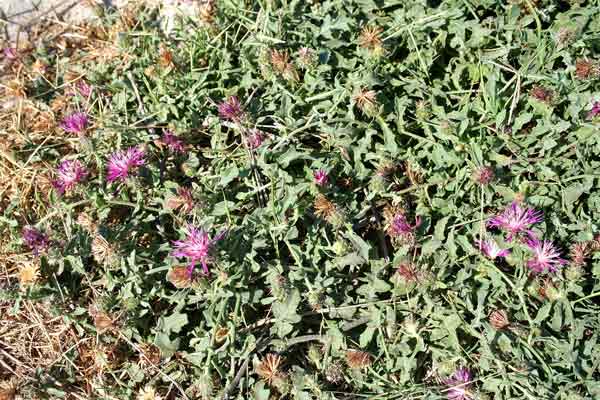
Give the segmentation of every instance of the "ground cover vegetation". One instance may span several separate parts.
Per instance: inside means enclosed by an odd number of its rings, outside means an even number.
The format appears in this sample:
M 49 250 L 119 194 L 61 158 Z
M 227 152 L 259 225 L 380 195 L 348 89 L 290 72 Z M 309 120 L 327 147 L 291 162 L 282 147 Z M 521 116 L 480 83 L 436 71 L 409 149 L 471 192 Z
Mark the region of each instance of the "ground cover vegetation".
M 180 16 L 166 33 L 157 4 L 131 2 L 121 10 L 98 9 L 101 19 L 75 27 L 53 20 L 40 27 L 36 40 L 4 45 L 2 64 L 2 109 L 0 117 L 0 314 L 0 398 L 141 399 L 590 399 L 599 397 L 600 220 L 600 91 L 600 9 L 595 1 L 483 0 L 203 1 L 194 16 Z

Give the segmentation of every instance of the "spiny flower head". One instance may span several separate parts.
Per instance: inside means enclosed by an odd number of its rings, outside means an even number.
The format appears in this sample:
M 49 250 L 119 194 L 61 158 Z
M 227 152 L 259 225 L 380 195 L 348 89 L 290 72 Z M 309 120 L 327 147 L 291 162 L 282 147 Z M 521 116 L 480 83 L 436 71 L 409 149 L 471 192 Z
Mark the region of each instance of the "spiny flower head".
M 248 145 L 250 149 L 254 150 L 260 147 L 263 143 L 265 139 L 265 134 L 261 131 L 257 129 L 253 129 L 246 139 Z
M 72 189 L 79 183 L 85 180 L 88 174 L 87 170 L 79 160 L 63 160 L 59 165 L 57 169 L 57 179 L 52 182 L 59 194 L 63 194 Z
M 590 111 L 587 116 L 588 119 L 592 119 L 596 117 L 596 116 L 600 114 L 600 101 L 594 101 L 592 105 L 592 109 Z
M 507 314 L 505 310 L 495 310 L 490 313 L 489 317 L 489 321 L 493 328 L 497 330 L 502 330 L 510 326 L 510 321 Z
M 167 275 L 167 280 L 174 285 L 178 289 L 191 287 L 193 283 L 192 277 L 189 272 L 188 266 L 180 265 L 182 266 L 176 266 L 170 269 Z
M 281 51 L 274 49 L 270 53 L 270 58 L 271 64 L 274 70 L 278 72 L 283 74 L 288 67 L 289 62 L 290 64 L 290 59 L 287 51 Z
M 30 226 L 25 226 L 22 231 L 22 237 L 25 244 L 32 250 L 33 254 L 37 256 L 39 253 L 44 251 L 48 249 L 50 245 L 50 241 L 47 235 L 43 233 L 39 230 L 34 227 Z
M 413 283 L 418 282 L 421 278 L 420 272 L 414 264 L 410 263 L 403 263 L 397 268 L 396 272 L 398 276 L 402 277 L 405 282 L 409 283 Z
M 375 90 L 359 89 L 352 97 L 352 99 L 358 108 L 366 114 L 372 114 L 376 111 L 378 106 L 377 97 L 377 93 Z
M 192 192 L 189 188 L 179 187 L 177 190 L 176 195 L 168 198 L 166 205 L 169 208 L 174 210 L 181 209 L 184 213 L 188 213 L 192 211 L 195 206 L 195 202 L 193 197 Z
M 86 98 L 90 97 L 93 90 L 93 86 L 89 85 L 85 80 L 79 80 L 76 84 L 76 88 L 81 96 L 86 97 Z
M 547 103 L 551 103 L 554 97 L 554 93 L 553 90 L 544 87 L 539 85 L 535 85 L 530 91 L 530 96 L 542 102 Z
M 221 119 L 230 120 L 236 122 L 242 119 L 244 115 L 239 99 L 235 96 L 231 96 L 225 101 L 221 102 L 218 106 L 218 111 Z
M 282 357 L 276 354 L 270 353 L 265 356 L 265 358 L 256 366 L 256 373 L 264 380 L 270 385 L 283 376 L 283 374 L 280 370 L 283 361 Z
M 561 27 L 556 34 L 555 39 L 556 43 L 560 46 L 561 45 L 567 45 L 571 43 L 575 38 L 576 37 L 576 33 L 574 30 L 567 27 Z
M 370 354 L 368 352 L 356 350 L 348 350 L 346 353 L 346 362 L 349 368 L 354 369 L 361 369 L 369 367 L 372 363 L 372 359 Z
M 94 259 L 98 264 L 103 265 L 113 265 L 117 260 L 118 255 L 116 250 L 114 246 L 109 243 L 101 234 L 96 232 L 93 235 L 91 246 L 91 253 Z
M 76 112 L 66 117 L 60 125 L 61 128 L 67 132 L 74 133 L 80 135 L 82 135 L 87 127 L 89 122 L 87 114 L 80 112 Z
M 144 387 L 140 389 L 137 396 L 137 400 L 160 400 L 163 398 L 156 393 L 155 389 L 149 386 Z
M 315 51 L 312 49 L 307 47 L 303 47 L 298 50 L 298 62 L 302 67 L 307 68 L 314 66 L 316 64 L 317 60 L 315 56 Z
M 343 381 L 344 377 L 343 372 L 343 368 L 341 364 L 337 362 L 335 362 L 327 366 L 325 370 L 325 378 L 329 383 L 337 384 Z
M 510 253 L 510 249 L 501 249 L 498 245 L 496 241 L 492 239 L 487 239 L 485 240 L 476 240 L 475 242 L 480 251 L 488 258 L 492 260 L 496 259 L 498 257 L 507 257 Z
M 562 259 L 560 253 L 552 241 L 546 240 L 541 241 L 536 239 L 529 238 L 526 242 L 526 244 L 533 252 L 533 258 L 528 261 L 527 265 L 534 273 L 552 272 L 556 272 L 560 266 L 566 264 L 566 260 Z
M 201 4 L 199 13 L 201 21 L 206 25 L 211 25 L 214 21 L 216 11 L 216 7 L 215 0 L 206 0 Z
M 488 227 L 503 229 L 508 233 L 507 237 L 507 241 L 511 241 L 513 238 L 521 233 L 525 233 L 532 238 L 535 236 L 529 226 L 543 221 L 543 216 L 541 212 L 530 208 L 522 208 L 517 202 L 513 202 L 503 213 L 492 218 L 487 223 Z
M 83 212 L 78 215 L 77 220 L 77 224 L 80 226 L 90 234 L 94 234 L 97 230 L 97 225 L 89 214 Z
M 335 204 L 331 201 L 325 196 L 319 192 L 315 199 L 314 205 L 315 215 L 318 217 L 322 218 L 331 223 L 333 223 L 339 216 L 339 211 Z
M 18 57 L 18 53 L 16 48 L 9 47 L 5 47 L 3 50 L 3 54 L 6 59 L 10 60 L 14 60 Z
M 570 251 L 570 256 L 572 265 L 577 266 L 583 266 L 586 262 L 586 258 L 590 255 L 591 247 L 590 242 L 579 242 L 581 243 L 576 243 L 571 246 Z
M 110 156 L 107 169 L 107 181 L 112 182 L 118 180 L 125 182 L 134 169 L 145 164 L 145 153 L 140 147 L 131 147 L 125 150 L 116 151 Z
M 486 166 L 482 166 L 474 170 L 472 177 L 474 181 L 480 185 L 484 186 L 489 184 L 493 180 L 495 176 L 494 170 L 490 167 Z
M 170 130 L 165 130 L 160 140 L 162 144 L 166 145 L 173 153 L 180 153 L 180 154 L 185 152 L 185 146 L 184 142 L 180 137 L 176 135 Z
M 582 79 L 582 80 L 590 78 L 598 74 L 598 68 L 594 62 L 586 59 L 577 59 L 575 66 L 575 73 L 578 79 Z
M 388 229 L 388 234 L 393 238 L 406 236 L 410 236 L 414 235 L 415 230 L 420 225 L 421 221 L 420 217 L 415 217 L 415 224 L 411 225 L 408 221 L 406 216 L 402 213 L 401 213 L 394 216 L 392 220 Z
M 188 259 L 190 263 L 188 269 L 188 273 L 191 275 L 197 263 L 200 262 L 202 266 L 205 275 L 209 275 L 208 264 L 210 260 L 210 253 L 216 242 L 220 240 L 225 235 L 225 230 L 218 234 L 215 238 L 211 239 L 205 230 L 188 225 L 186 239 L 184 240 L 173 242 L 175 248 L 172 254 L 175 257 L 182 257 Z
M 274 49 L 270 53 L 270 62 L 273 69 L 278 73 L 282 75 L 285 79 L 294 81 L 299 79 L 298 74 L 294 65 L 291 61 L 287 51 L 281 51 Z
M 365 26 L 362 30 L 359 37 L 359 45 L 364 48 L 371 50 L 381 49 L 383 43 L 380 37 L 380 35 L 383 30 L 381 27 L 373 26 Z
M 313 172 L 314 180 L 317 185 L 322 187 L 327 185 L 328 181 L 328 174 L 323 169 L 319 169 L 319 170 Z
M 458 368 L 451 377 L 445 380 L 445 384 L 448 386 L 447 395 L 448 400 L 465 400 L 472 399 L 473 395 L 470 391 L 471 382 L 472 378 L 471 373 L 467 368 Z
M 35 284 L 39 280 L 40 276 L 39 266 L 35 263 L 29 263 L 22 266 L 19 270 L 19 284 L 22 290 Z

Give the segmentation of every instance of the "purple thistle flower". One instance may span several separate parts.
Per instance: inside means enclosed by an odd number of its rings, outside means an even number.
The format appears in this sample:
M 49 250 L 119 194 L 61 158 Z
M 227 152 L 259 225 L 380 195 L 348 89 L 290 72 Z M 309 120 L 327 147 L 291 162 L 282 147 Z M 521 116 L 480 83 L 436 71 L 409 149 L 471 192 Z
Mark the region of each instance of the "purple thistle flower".
M 600 101 L 594 101 L 592 105 L 592 109 L 591 110 L 588 114 L 587 118 L 589 119 L 593 119 L 595 117 L 599 114 L 600 114 Z
M 458 368 L 455 372 L 450 378 L 446 379 L 444 383 L 448 386 L 447 393 L 447 398 L 450 400 L 468 400 L 473 398 L 473 395 L 470 391 L 471 382 L 472 378 L 471 373 L 467 368 Z
M 478 247 L 481 252 L 488 258 L 492 260 L 498 257 L 507 257 L 510 253 L 510 249 L 501 249 L 498 245 L 495 240 L 491 239 L 485 240 L 476 240 L 475 243 Z
M 323 169 L 319 169 L 319 170 L 313 172 L 314 179 L 316 184 L 322 187 L 328 184 L 328 175 Z
M 482 186 L 487 185 L 495 178 L 495 174 L 493 169 L 489 167 L 485 166 L 483 166 L 476 169 L 473 174 L 473 178 L 475 182 Z
M 560 253 L 552 241 L 546 240 L 542 241 L 535 239 L 528 239 L 525 243 L 534 253 L 533 258 L 528 261 L 527 265 L 534 273 L 552 272 L 556 272 L 560 266 L 566 264 L 566 260 L 562 259 Z
M 77 160 L 64 160 L 58 165 L 57 172 L 58 178 L 51 183 L 61 195 L 72 189 L 86 178 L 88 173 L 87 170 L 81 162 Z
M 32 251 L 35 256 L 39 255 L 39 253 L 47 250 L 50 246 L 50 242 L 47 235 L 43 233 L 37 229 L 31 226 L 25 226 L 22 231 L 22 238 L 25 243 Z
M 13 60 L 17 59 L 18 55 L 17 49 L 15 48 L 9 47 L 5 47 L 3 50 L 3 54 L 5 58 L 9 60 Z
M 224 237 L 225 231 L 223 231 L 211 240 L 207 232 L 202 229 L 197 228 L 191 225 L 188 225 L 186 239 L 181 241 L 175 241 L 173 242 L 175 249 L 172 254 L 175 257 L 180 257 L 187 258 L 190 263 L 188 269 L 190 277 L 197 263 L 200 262 L 205 275 L 209 275 L 208 262 L 211 260 L 210 253 L 215 243 Z
M 165 130 L 161 138 L 161 142 L 165 145 L 168 146 L 171 151 L 175 153 L 185 153 L 185 146 L 184 142 L 180 137 L 176 135 L 170 130 Z
M 250 149 L 254 150 L 258 148 L 262 145 L 265 138 L 265 136 L 263 132 L 257 129 L 254 129 L 251 134 L 247 137 L 247 143 L 250 148 Z
M 80 80 L 76 83 L 76 87 L 81 96 L 86 97 L 86 98 L 90 97 L 93 90 L 93 86 L 89 85 L 85 80 Z
M 218 110 L 219 114 L 222 119 L 231 120 L 235 122 L 240 120 L 244 115 L 239 99 L 235 96 L 230 96 L 226 101 L 222 102 L 218 106 Z
M 124 151 L 123 150 L 115 152 L 110 156 L 107 169 L 107 179 L 110 183 L 116 180 L 124 181 L 128 178 L 134 168 L 144 165 L 146 161 L 145 158 L 145 153 L 141 148 L 135 147 L 131 147 Z
M 70 115 L 66 117 L 60 125 L 61 128 L 67 132 L 74 133 L 80 135 L 82 135 L 87 127 L 89 122 L 88 117 L 85 113 L 79 112 Z
M 388 230 L 388 234 L 392 237 L 403 237 L 410 236 L 414 235 L 416 228 L 420 225 L 421 221 L 420 217 L 415 217 L 415 224 L 411 225 L 404 214 L 397 214 L 393 219 Z
M 522 208 L 517 202 L 513 202 L 503 213 L 492 218 L 487 223 L 488 227 L 502 229 L 508 232 L 507 239 L 509 242 L 520 233 L 524 232 L 531 238 L 535 238 L 533 231 L 528 228 L 532 225 L 543 221 L 543 215 L 541 211 L 537 211 L 531 208 Z

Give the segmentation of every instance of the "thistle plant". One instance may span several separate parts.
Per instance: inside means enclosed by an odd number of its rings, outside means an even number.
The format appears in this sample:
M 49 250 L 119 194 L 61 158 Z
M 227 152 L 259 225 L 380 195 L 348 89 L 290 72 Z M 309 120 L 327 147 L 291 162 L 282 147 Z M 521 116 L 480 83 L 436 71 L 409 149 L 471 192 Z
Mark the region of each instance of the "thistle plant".
M 79 26 L 46 19 L 13 42 L 2 42 L 0 129 L 0 398 L 265 399 L 404 397 L 433 399 L 598 398 L 594 354 L 598 329 L 600 214 L 598 165 L 599 69 L 596 39 L 600 16 L 590 2 L 521 0 L 505 2 L 421 1 L 231 2 L 178 0 L 163 2 L 130 2 Z M 169 30 L 163 31 L 157 20 L 169 19 Z

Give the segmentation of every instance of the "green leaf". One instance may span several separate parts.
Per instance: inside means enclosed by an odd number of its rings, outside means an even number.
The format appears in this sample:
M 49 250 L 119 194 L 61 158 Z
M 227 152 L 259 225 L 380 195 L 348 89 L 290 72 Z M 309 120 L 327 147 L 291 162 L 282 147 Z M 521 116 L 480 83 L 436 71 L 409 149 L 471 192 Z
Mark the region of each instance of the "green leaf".
M 341 257 L 335 259 L 335 263 L 341 268 L 348 266 L 355 266 L 364 264 L 367 262 L 359 253 L 353 252 Z
M 373 336 L 377 329 L 373 327 L 368 326 L 363 332 L 360 336 L 359 340 L 359 344 L 361 348 L 366 348 L 371 341 L 373 337 Z
M 371 246 L 355 233 L 353 231 L 349 231 L 344 234 L 347 239 L 351 242 L 354 248 L 363 259 L 365 262 L 369 260 L 369 253 Z
M 179 348 L 180 342 L 180 338 L 177 338 L 171 341 L 168 334 L 164 333 L 158 333 L 155 338 L 154 344 L 159 348 L 163 357 L 168 358 L 174 355 L 174 354 Z
M 300 322 L 301 317 L 297 312 L 301 299 L 300 293 L 297 289 L 293 289 L 283 301 L 277 301 L 273 303 L 272 308 L 273 314 L 276 319 L 272 329 L 278 337 L 282 338 L 288 335 L 293 329 L 293 324 Z
M 170 315 L 165 317 L 161 317 L 161 324 L 163 332 L 167 333 L 171 332 L 175 333 L 179 333 L 183 327 L 188 323 L 188 318 L 187 314 L 179 313 L 180 312 L 175 312 Z
M 377 120 L 383 132 L 384 145 L 387 151 L 391 154 L 396 154 L 398 150 L 398 146 L 396 142 L 395 135 L 381 116 L 377 116 Z
M 442 246 L 442 241 L 435 239 L 431 239 L 424 243 L 423 247 L 422 248 L 423 255 L 430 255 L 432 254 L 438 249 Z
M 445 228 L 450 218 L 449 216 L 441 219 L 436 223 L 434 231 L 434 238 L 438 241 L 443 241 L 445 237 Z
M 235 164 L 221 172 L 221 176 L 220 183 L 221 186 L 226 186 L 236 178 L 238 177 L 240 172 L 236 165 Z
M 546 303 L 539 309 L 537 314 L 533 321 L 534 324 L 539 324 L 545 320 L 549 315 L 552 307 L 552 303 L 547 302 L 549 303 Z

